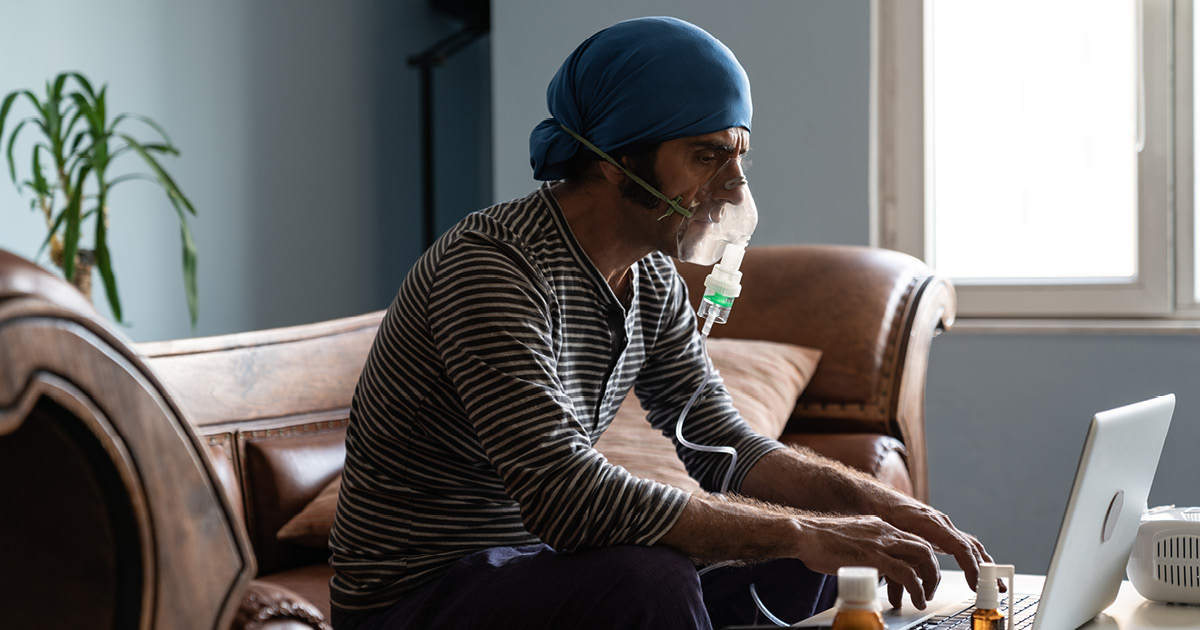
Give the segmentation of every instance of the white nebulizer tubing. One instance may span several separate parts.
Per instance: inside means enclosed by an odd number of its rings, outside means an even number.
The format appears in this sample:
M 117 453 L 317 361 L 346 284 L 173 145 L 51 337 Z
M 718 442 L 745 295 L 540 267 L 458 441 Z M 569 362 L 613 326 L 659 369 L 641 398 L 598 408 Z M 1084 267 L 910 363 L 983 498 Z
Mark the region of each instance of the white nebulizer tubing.
M 685 439 L 682 432 L 683 424 L 687 414 L 707 384 L 711 376 L 712 368 L 711 359 L 707 356 L 706 341 L 713 322 L 711 315 L 705 322 L 701 337 L 702 349 L 705 359 L 705 371 L 704 376 L 699 386 L 685 405 L 676 423 L 676 437 L 680 444 L 691 449 L 704 452 L 729 454 L 730 459 L 726 473 L 719 488 L 718 497 L 724 494 L 728 491 L 737 462 L 738 454 L 734 447 L 726 446 L 712 446 L 695 444 Z M 708 565 L 698 570 L 698 576 L 702 576 L 710 571 L 733 564 L 733 560 Z
M 688 448 L 703 452 L 727 454 L 731 457 L 728 468 L 719 488 L 718 494 L 725 494 L 728 490 L 738 457 L 738 453 L 734 447 L 726 446 L 713 446 L 696 444 L 689 441 L 683 436 L 683 424 L 687 414 L 706 386 L 712 373 L 712 365 L 706 350 L 707 329 L 711 328 L 711 319 L 706 324 L 706 332 L 701 336 L 702 346 L 702 351 L 705 357 L 705 373 L 699 386 L 685 405 L 680 414 L 676 424 L 675 434 L 679 443 Z

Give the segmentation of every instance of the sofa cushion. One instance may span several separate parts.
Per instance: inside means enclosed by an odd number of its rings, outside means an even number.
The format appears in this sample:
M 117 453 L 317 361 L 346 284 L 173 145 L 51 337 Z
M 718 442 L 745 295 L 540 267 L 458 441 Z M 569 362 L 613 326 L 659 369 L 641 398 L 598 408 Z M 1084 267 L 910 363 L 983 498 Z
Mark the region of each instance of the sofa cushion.
M 793 345 L 764 341 L 728 339 L 709 339 L 707 346 L 715 369 L 720 373 L 736 407 L 753 430 L 768 437 L 779 438 L 790 418 L 798 397 L 813 375 L 822 351 Z M 677 455 L 672 440 L 651 427 L 645 418 L 646 412 L 632 394 L 623 403 L 612 424 L 596 444 L 596 448 L 612 463 L 623 467 L 636 476 L 653 479 L 693 492 L 700 490 L 699 484 L 689 476 Z
M 280 527 L 309 503 L 330 480 L 338 477 L 344 464 L 346 419 L 304 422 L 291 421 L 285 426 L 238 431 L 238 439 L 244 466 L 243 478 L 248 532 L 255 551 L 260 576 L 326 559 L 328 553 L 278 540 L 276 534 Z
M 719 371 L 737 407 L 750 426 L 758 433 L 776 438 L 781 435 L 799 396 L 815 370 L 821 354 L 819 350 L 765 341 L 712 339 L 707 346 L 715 368 Z M 692 491 L 699 490 L 699 485 L 689 477 L 676 454 L 671 440 L 652 428 L 645 420 L 645 412 L 635 396 L 630 395 L 621 406 L 613 423 L 595 446 L 613 463 L 621 466 L 638 476 L 653 479 Z M 341 478 L 340 474 L 327 483 L 317 496 L 277 532 L 279 540 L 294 544 L 324 548 L 332 525 Z
M 338 498 L 342 476 L 340 474 L 322 488 L 318 495 L 280 529 L 277 535 L 279 540 L 301 545 L 318 548 L 327 546 Z

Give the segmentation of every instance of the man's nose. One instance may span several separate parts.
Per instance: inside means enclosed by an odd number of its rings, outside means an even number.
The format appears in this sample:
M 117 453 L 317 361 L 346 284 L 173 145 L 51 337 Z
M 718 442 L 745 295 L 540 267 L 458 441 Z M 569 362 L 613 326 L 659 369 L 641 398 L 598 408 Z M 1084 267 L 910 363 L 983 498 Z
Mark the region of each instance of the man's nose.
M 712 194 L 713 198 L 734 205 L 739 205 L 745 200 L 748 183 L 739 161 L 734 160 L 718 174 Z

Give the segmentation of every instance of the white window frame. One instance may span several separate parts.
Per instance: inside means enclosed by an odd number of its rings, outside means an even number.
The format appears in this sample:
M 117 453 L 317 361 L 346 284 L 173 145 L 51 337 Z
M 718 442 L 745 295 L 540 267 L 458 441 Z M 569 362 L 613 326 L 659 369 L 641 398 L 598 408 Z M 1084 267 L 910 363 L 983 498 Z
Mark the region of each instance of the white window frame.
M 1084 318 L 1149 318 L 1194 317 L 1198 314 L 1192 289 L 1191 54 L 1191 0 L 1142 0 L 1143 45 L 1142 74 L 1145 86 L 1145 145 L 1138 159 L 1138 274 L 1132 282 L 1068 279 L 1017 284 L 987 283 L 959 279 L 955 281 L 961 317 Z M 870 169 L 872 245 L 903 251 L 926 261 L 931 230 L 926 218 L 927 171 L 925 102 L 928 42 L 923 38 L 928 24 L 925 0 L 871 0 L 871 160 Z M 1187 211 L 1175 213 L 1176 204 Z

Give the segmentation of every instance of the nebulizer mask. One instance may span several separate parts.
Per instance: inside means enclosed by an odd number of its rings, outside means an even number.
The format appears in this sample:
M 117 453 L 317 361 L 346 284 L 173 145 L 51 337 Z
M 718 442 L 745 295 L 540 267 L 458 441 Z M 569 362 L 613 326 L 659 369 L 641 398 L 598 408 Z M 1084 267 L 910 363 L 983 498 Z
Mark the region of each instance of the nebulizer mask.
M 691 214 L 681 223 L 677 237 L 679 257 L 681 261 L 702 265 L 716 265 L 705 281 L 705 290 L 697 316 L 704 321 L 703 333 L 707 335 L 713 323 L 725 323 L 734 299 L 740 294 L 741 264 L 747 244 L 757 224 L 758 217 L 757 210 L 739 159 L 729 159 L 699 192 L 689 208 Z

